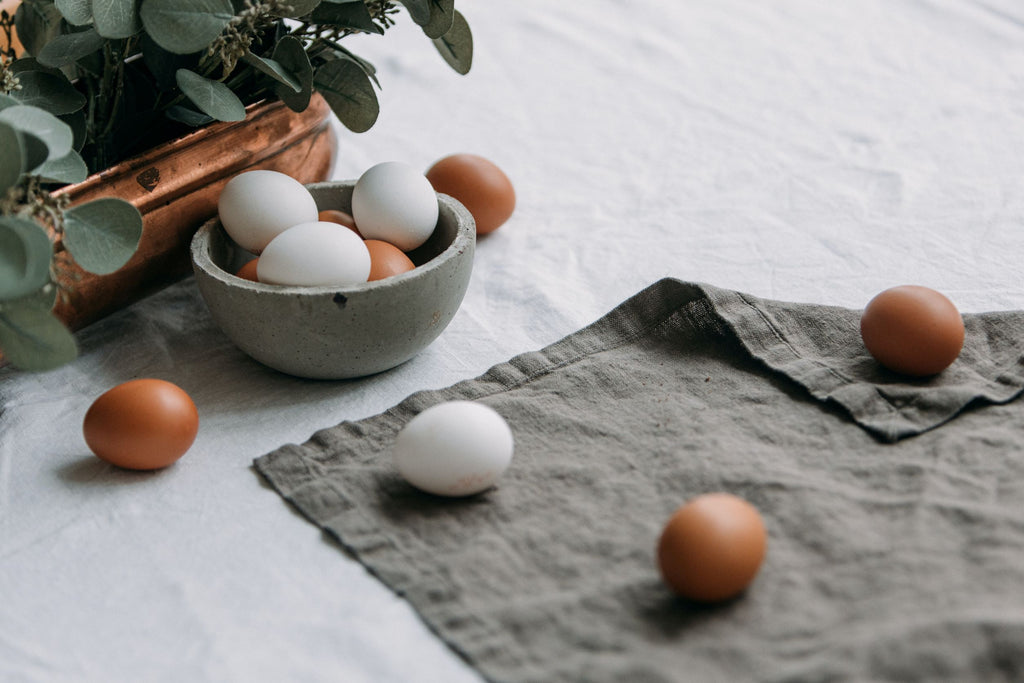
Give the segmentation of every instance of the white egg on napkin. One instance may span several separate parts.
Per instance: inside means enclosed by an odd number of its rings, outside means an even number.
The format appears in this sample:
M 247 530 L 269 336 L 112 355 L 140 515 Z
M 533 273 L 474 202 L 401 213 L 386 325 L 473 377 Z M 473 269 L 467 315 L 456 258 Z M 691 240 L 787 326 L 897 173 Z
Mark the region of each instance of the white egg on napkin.
M 471 401 L 457 400 L 434 405 L 418 414 L 405 425 L 396 437 L 392 453 L 395 465 L 404 479 L 418 489 L 440 496 L 459 497 L 479 493 L 493 486 L 509 466 L 514 450 L 513 437 L 510 427 L 502 416 L 487 405 Z

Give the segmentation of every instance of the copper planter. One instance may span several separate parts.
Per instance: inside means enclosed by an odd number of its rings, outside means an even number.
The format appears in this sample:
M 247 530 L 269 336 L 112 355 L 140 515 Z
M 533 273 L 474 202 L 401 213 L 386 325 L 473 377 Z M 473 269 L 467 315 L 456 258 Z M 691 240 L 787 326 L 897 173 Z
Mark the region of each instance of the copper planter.
M 191 273 L 189 247 L 192 236 L 201 225 L 216 214 L 218 197 L 225 183 L 239 172 L 254 169 L 280 170 L 304 183 L 321 182 L 330 176 L 336 144 L 327 103 L 316 94 L 303 113 L 294 113 L 280 102 L 261 102 L 249 107 L 244 122 L 212 124 L 103 171 L 57 192 L 68 195 L 74 204 L 112 195 L 130 202 L 143 214 L 144 230 L 136 255 L 123 267 L 111 275 L 99 276 L 72 268 L 72 297 L 56 304 L 54 312 L 71 330 L 79 329 Z

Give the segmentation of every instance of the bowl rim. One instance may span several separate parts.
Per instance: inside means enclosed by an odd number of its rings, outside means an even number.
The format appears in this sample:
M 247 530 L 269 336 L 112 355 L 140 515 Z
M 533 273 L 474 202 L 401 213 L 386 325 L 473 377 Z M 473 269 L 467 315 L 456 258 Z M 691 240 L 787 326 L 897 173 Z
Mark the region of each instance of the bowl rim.
M 313 286 L 278 285 L 256 282 L 240 278 L 217 265 L 211 257 L 207 246 L 215 229 L 224 230 L 217 215 L 210 219 L 197 230 L 190 243 L 190 254 L 193 266 L 224 286 L 251 291 L 255 293 L 288 296 L 305 295 L 313 297 L 334 296 L 349 296 L 388 289 L 423 278 L 452 260 L 469 251 L 471 259 L 476 239 L 475 221 L 466 207 L 453 197 L 442 193 L 436 193 L 440 205 L 453 213 L 456 221 L 456 235 L 451 244 L 427 262 L 409 271 L 378 280 L 349 285 Z M 307 188 L 322 187 L 354 187 L 356 180 L 340 180 L 305 184 Z M 230 240 L 225 231 L 225 237 Z

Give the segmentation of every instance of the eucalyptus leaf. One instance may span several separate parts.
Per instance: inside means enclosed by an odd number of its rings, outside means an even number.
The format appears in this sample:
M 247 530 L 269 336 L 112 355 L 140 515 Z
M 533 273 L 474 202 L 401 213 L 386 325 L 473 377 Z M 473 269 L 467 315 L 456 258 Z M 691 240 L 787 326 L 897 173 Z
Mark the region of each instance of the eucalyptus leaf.
M 48 151 L 46 161 L 57 159 L 62 157 L 72 150 L 73 140 L 73 132 L 68 125 L 51 114 L 39 108 L 25 105 L 17 105 L 0 110 L 0 120 L 7 123 L 18 130 L 36 137 L 44 142 Z
M 46 143 L 42 139 L 24 131 L 18 130 L 19 139 L 21 143 L 21 147 L 23 156 L 23 167 L 26 173 L 46 162 L 49 156 L 49 149 Z
M 430 21 L 431 15 L 431 0 L 399 0 L 400 3 L 405 6 L 414 22 L 421 26 L 425 25 Z
M 64 244 L 80 267 L 90 272 L 101 275 L 112 273 L 124 265 L 135 252 L 142 234 L 143 220 L 138 210 L 126 201 L 110 197 L 99 199 L 70 208 L 65 213 L 65 225 Z
M 35 57 L 23 56 L 10 63 L 8 68 L 10 72 L 20 77 L 20 74 L 32 71 L 42 71 L 59 76 L 64 76 L 63 72 L 59 69 L 45 66 L 39 62 Z
M 141 19 L 146 30 L 159 45 L 170 52 L 178 54 L 187 54 L 203 50 L 220 34 L 235 14 L 230 0 L 146 0 L 141 6 Z
M 73 138 L 72 147 L 73 151 L 81 152 L 87 140 L 87 132 L 88 122 L 84 111 L 79 111 L 69 114 L 57 116 L 59 119 L 69 126 L 72 130 Z
M 433 39 L 440 38 L 450 30 L 454 23 L 454 0 L 430 0 L 430 18 L 428 22 L 422 26 L 423 31 L 429 38 Z
M 83 182 L 89 175 L 85 160 L 75 151 L 73 150 L 62 158 L 46 162 L 34 169 L 33 174 L 41 177 L 44 182 L 66 184 Z
M 297 18 L 306 16 L 316 8 L 321 2 L 321 0 L 291 0 L 285 5 L 290 8 L 288 12 L 284 12 L 279 15 L 288 18 Z
M 55 0 L 55 5 L 68 23 L 77 26 L 86 25 L 92 22 L 92 4 L 91 0 Z
M 7 190 L 18 182 L 24 169 L 24 156 L 19 134 L 14 128 L 7 124 L 0 122 L 0 196 L 4 195 Z
M 326 53 L 329 62 L 336 59 L 347 59 L 358 65 L 375 84 L 380 88 L 380 84 L 376 74 L 376 69 L 373 64 L 352 52 L 340 44 L 335 44 L 335 49 L 331 52 Z
M 279 84 L 285 85 L 295 93 L 299 93 L 302 88 L 301 84 L 278 62 L 274 59 L 261 57 L 250 52 L 246 52 L 243 58 L 244 61 L 271 78 Z
M 69 114 L 83 109 L 87 101 L 84 95 L 75 89 L 63 74 L 59 75 L 42 71 L 30 71 L 21 73 L 18 78 L 21 84 L 21 89 L 13 92 L 12 96 L 22 105 L 37 107 L 55 115 Z
M 379 111 L 379 106 L 373 86 L 363 69 L 357 64 L 348 60 L 337 60 L 326 63 L 317 70 L 314 77 L 314 83 L 342 124 L 354 132 L 359 133 L 370 129 L 376 121 Z
M 19 6 L 15 15 L 15 26 L 19 40 L 29 55 L 35 55 L 51 40 L 60 34 L 62 15 L 51 0 L 23 0 Z
M 245 106 L 238 97 L 224 84 L 218 81 L 208 79 L 187 69 L 179 69 L 176 74 L 178 86 L 187 97 L 204 113 L 219 121 L 240 121 L 245 119 Z
M 53 246 L 45 230 L 35 222 L 15 216 L 0 216 L 0 300 L 23 297 L 41 288 L 49 279 L 49 268 L 53 253 Z
M 432 41 L 444 60 L 458 73 L 464 76 L 471 70 L 473 47 L 472 35 L 468 23 L 460 12 L 455 9 L 453 23 L 451 29 L 443 36 Z
M 41 64 L 52 67 L 63 67 L 68 66 L 89 55 L 100 50 L 105 45 L 105 39 L 93 28 L 82 32 L 66 34 L 57 37 L 47 44 L 39 53 L 38 59 Z
M 4 301 L 4 306 L 12 306 L 22 308 L 32 308 L 44 311 L 48 311 L 52 309 L 56 303 L 58 292 L 57 288 L 51 280 L 45 284 L 42 288 L 26 296 L 13 300 Z
M 139 32 L 141 25 L 138 14 L 138 0 L 92 0 L 92 11 L 94 24 L 98 33 L 105 38 L 117 39 L 130 37 Z
M 215 121 L 212 117 L 206 115 L 187 108 L 180 105 L 175 105 L 168 108 L 165 112 L 165 116 L 170 120 L 184 124 L 194 128 L 206 125 Z
M 77 345 L 73 336 L 59 319 L 51 311 L 29 303 L 4 302 L 0 312 L 0 346 L 6 358 L 15 366 L 26 371 L 45 371 L 61 366 L 73 360 L 77 355 Z
M 321 24 L 333 27 L 370 33 L 383 34 L 385 30 L 374 22 L 365 3 L 360 0 L 349 0 L 338 2 L 331 0 L 325 0 L 311 13 L 310 20 L 316 24 Z
M 300 91 L 294 92 L 289 88 L 278 85 L 274 86 L 275 94 L 292 110 L 298 112 L 304 111 L 308 107 L 313 90 L 313 69 L 302 42 L 293 36 L 285 36 L 277 44 L 273 53 L 274 60 L 295 77 L 300 86 Z
M 20 104 L 16 99 L 7 95 L 0 94 L 0 111 L 8 107 L 13 106 Z

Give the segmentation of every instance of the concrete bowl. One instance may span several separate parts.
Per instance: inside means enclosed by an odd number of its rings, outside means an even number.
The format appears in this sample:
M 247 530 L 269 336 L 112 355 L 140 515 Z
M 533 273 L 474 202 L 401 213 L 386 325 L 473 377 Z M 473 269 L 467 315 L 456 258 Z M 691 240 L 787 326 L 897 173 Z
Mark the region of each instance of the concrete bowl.
M 200 227 L 191 243 L 191 256 L 198 287 L 216 323 L 239 349 L 263 364 L 290 375 L 318 379 L 342 379 L 370 375 L 395 367 L 416 355 L 441 334 L 458 310 L 470 281 L 476 239 L 474 219 L 464 206 L 447 195 L 439 194 L 439 220 L 429 241 L 408 255 L 418 267 L 411 271 L 381 280 L 342 287 L 290 287 L 251 282 L 232 274 L 253 256 L 233 243 L 216 217 Z M 308 184 L 320 210 L 336 209 L 351 214 L 352 181 Z

